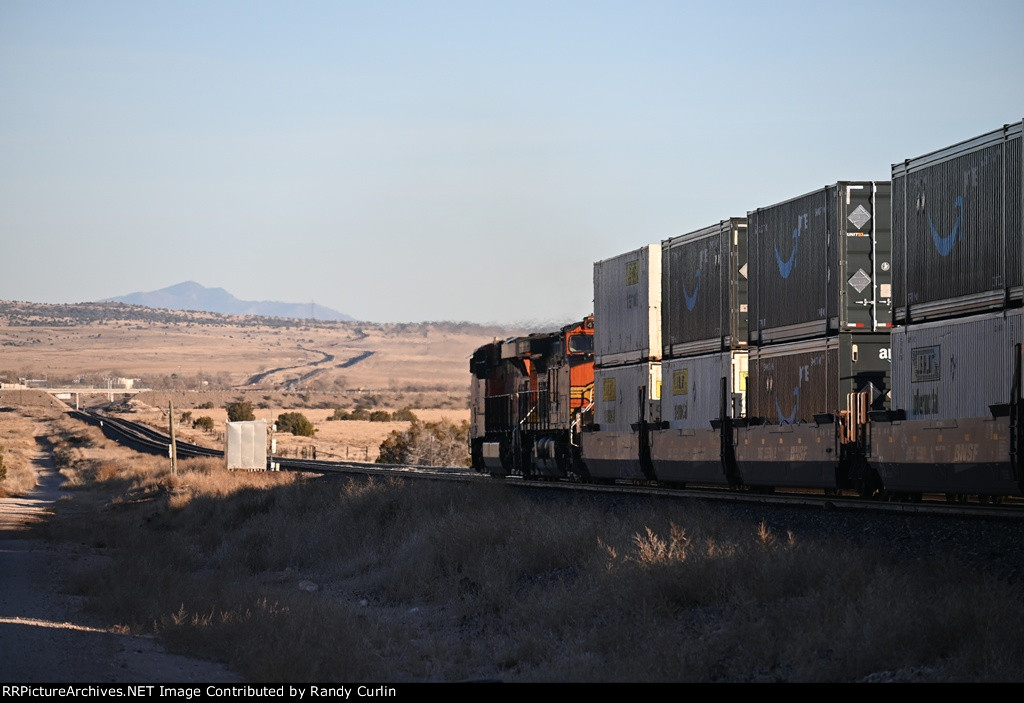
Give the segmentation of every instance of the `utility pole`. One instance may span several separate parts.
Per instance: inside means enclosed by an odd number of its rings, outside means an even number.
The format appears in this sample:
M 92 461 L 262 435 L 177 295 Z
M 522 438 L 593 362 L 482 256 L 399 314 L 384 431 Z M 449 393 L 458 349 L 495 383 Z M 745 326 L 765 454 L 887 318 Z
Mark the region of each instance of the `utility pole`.
M 177 459 L 176 450 L 175 427 L 175 420 L 173 406 L 173 402 L 169 400 L 169 433 L 170 437 L 169 454 L 171 461 L 172 474 L 177 475 Z

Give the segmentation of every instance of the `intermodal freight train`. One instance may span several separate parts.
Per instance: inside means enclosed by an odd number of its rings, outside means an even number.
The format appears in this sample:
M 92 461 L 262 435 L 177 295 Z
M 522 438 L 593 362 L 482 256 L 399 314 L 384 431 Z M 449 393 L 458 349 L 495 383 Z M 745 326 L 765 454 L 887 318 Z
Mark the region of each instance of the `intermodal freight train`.
M 926 493 L 944 493 L 950 500 L 987 502 L 1024 494 L 1022 356 L 1024 336 L 1024 190 L 1021 121 L 892 166 L 892 181 L 843 181 L 594 263 L 594 314 L 554 332 L 493 342 L 478 349 L 471 360 L 471 453 L 474 468 L 496 475 L 723 486 L 757 491 L 796 488 L 915 499 Z

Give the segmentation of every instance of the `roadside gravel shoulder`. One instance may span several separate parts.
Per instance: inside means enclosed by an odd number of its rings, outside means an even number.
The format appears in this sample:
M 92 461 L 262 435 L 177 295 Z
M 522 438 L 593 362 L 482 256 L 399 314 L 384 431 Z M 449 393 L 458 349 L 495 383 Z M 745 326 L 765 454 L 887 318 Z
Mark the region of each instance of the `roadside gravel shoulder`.
M 34 529 L 46 522 L 56 501 L 69 497 L 60 491 L 60 477 L 49 454 L 41 448 L 33 460 L 38 486 L 30 495 L 0 499 L 0 652 L 0 682 L 13 683 L 240 683 L 242 679 L 218 664 L 170 654 L 153 638 L 127 635 L 101 625 L 84 614 L 77 599 L 62 590 L 71 566 L 95 557 L 85 545 L 52 543 L 38 538 Z M 43 425 L 38 425 L 37 436 L 43 435 Z

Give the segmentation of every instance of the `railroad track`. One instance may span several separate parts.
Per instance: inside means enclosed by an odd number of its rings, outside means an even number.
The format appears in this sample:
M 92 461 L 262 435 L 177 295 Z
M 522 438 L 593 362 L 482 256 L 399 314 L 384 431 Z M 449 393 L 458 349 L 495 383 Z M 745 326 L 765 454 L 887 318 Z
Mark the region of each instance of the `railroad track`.
M 279 457 L 271 457 L 267 462 L 272 461 L 278 470 L 320 473 L 347 473 L 356 472 L 381 475 L 416 474 L 423 476 L 480 478 L 480 476 L 467 467 L 433 467 L 348 461 L 315 460 Z M 107 438 L 140 452 L 169 456 L 170 436 L 147 425 L 89 411 L 73 410 L 70 415 L 79 420 L 100 428 Z M 225 451 L 191 443 L 176 440 L 176 451 L 179 458 L 210 457 L 223 459 Z
M 99 427 L 107 438 L 144 453 L 168 455 L 170 442 L 169 436 L 145 425 L 95 413 L 90 411 L 73 410 L 68 413 L 76 419 L 91 425 Z M 182 458 L 197 457 L 224 457 L 224 451 L 176 440 L 177 455 Z
M 551 480 L 531 480 L 514 475 L 501 480 L 528 489 L 572 490 L 596 493 L 627 494 L 781 506 L 802 506 L 827 510 L 852 510 L 894 513 L 983 518 L 991 519 L 1024 520 L 1024 501 L 1010 498 L 1002 505 L 964 504 L 947 502 L 945 496 L 938 494 L 927 494 L 918 501 L 874 500 L 862 498 L 854 494 L 825 495 L 809 490 L 778 492 L 765 494 L 742 490 L 730 490 L 715 486 L 678 488 L 629 483 L 597 484 Z M 433 467 L 410 465 L 270 457 L 278 470 L 329 475 L 352 475 L 463 481 L 489 481 L 494 479 L 464 467 Z M 145 425 L 88 411 L 73 410 L 69 414 L 79 420 L 100 428 L 109 439 L 141 452 L 169 456 L 170 436 Z M 201 457 L 223 458 L 224 451 L 191 443 L 176 441 L 178 458 Z

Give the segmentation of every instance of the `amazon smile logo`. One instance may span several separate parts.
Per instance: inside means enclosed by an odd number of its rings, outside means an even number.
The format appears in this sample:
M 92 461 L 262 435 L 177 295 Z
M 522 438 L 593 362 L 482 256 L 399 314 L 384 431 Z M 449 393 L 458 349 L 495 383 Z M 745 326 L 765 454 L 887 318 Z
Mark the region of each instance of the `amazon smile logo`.
M 807 214 L 805 214 L 798 217 L 798 222 L 792 233 L 792 237 L 793 241 L 792 250 L 788 258 L 784 260 L 780 253 L 777 242 L 774 246 L 774 252 L 779 272 L 783 279 L 788 279 L 795 265 L 799 242 L 800 231 L 807 228 Z
M 778 400 L 775 401 L 779 424 L 796 424 L 797 412 L 798 412 L 800 396 L 800 388 L 798 384 L 793 390 L 794 402 L 791 413 L 787 416 L 784 415 Z
M 687 310 L 692 312 L 696 305 L 701 283 L 701 269 L 698 269 L 696 275 L 696 284 L 693 293 L 691 294 L 687 292 L 685 285 L 682 287 L 685 303 Z
M 951 231 L 948 235 L 940 235 L 931 218 L 930 214 L 927 214 L 928 224 L 934 246 L 938 253 L 943 257 L 948 256 L 957 242 L 958 238 L 962 239 L 961 228 L 963 217 L 963 196 L 958 196 L 954 202 L 954 206 L 957 210 L 958 214 Z

